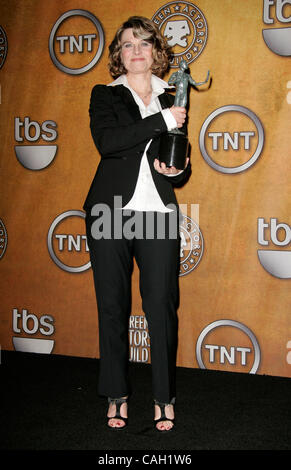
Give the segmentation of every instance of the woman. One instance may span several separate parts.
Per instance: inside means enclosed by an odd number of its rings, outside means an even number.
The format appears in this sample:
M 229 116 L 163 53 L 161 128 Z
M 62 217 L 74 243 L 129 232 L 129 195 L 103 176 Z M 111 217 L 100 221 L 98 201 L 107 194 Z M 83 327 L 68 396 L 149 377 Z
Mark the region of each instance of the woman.
M 174 425 L 175 377 L 177 338 L 177 317 L 179 253 L 178 207 L 172 184 L 180 182 L 190 172 L 189 158 L 185 170 L 180 171 L 173 167 L 168 168 L 158 160 L 159 137 L 162 132 L 183 126 L 186 118 L 186 108 L 173 106 L 174 97 L 164 92 L 168 84 L 159 78 L 168 67 L 169 57 L 168 48 L 158 30 L 150 20 L 142 17 L 130 17 L 118 30 L 109 48 L 109 70 L 115 80 L 108 85 L 96 85 L 92 91 L 90 105 L 90 125 L 93 139 L 101 156 L 101 160 L 84 205 L 86 212 L 86 227 L 98 307 L 100 348 L 99 394 L 108 397 L 109 406 L 107 415 L 109 428 L 117 430 L 123 429 L 127 424 L 127 404 L 130 391 L 128 377 L 129 349 L 128 340 L 128 320 L 130 311 L 131 276 L 134 256 L 140 271 L 140 287 L 143 308 L 148 324 L 150 340 L 153 388 L 155 410 L 154 427 L 162 432 L 171 430 Z M 159 215 L 165 216 L 165 233 L 162 238 L 156 234 L 147 238 L 149 214 L 154 216 L 156 231 Z M 128 215 L 136 216 L 135 225 L 141 222 L 142 236 L 129 236 L 128 231 L 123 230 L 130 221 Z M 96 218 L 104 205 L 112 210 L 105 224 Z M 174 237 L 169 229 L 171 216 L 174 216 L 177 230 Z M 109 231 L 95 233 L 108 222 Z M 122 205 L 116 206 L 117 195 Z

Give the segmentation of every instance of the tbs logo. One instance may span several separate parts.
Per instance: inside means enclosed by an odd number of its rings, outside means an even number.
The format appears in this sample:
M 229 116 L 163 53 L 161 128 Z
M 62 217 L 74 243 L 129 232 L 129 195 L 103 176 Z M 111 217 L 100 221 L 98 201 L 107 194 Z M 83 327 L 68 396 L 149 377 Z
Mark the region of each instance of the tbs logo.
M 29 313 L 25 308 L 20 313 L 17 308 L 13 308 L 13 333 L 24 333 L 27 335 L 34 335 L 39 333 L 45 336 L 51 336 L 54 332 L 54 328 L 53 324 L 54 320 L 52 316 L 48 315 L 42 315 L 39 319 L 34 313 Z M 49 339 L 14 336 L 13 339 L 13 344 L 16 351 L 40 353 L 51 353 L 54 345 L 54 340 Z
M 271 218 L 268 223 L 264 218 L 258 218 L 258 242 L 261 246 L 268 247 L 271 240 L 274 245 L 281 247 L 285 247 L 291 244 L 291 227 L 286 223 L 279 223 L 276 218 Z M 261 264 L 267 272 L 278 278 L 285 279 L 291 279 L 291 250 L 280 250 L 260 249 L 258 252 L 258 257 Z
M 36 121 L 30 120 L 30 117 L 25 117 L 23 121 L 17 116 L 14 121 L 15 135 L 15 142 L 22 142 L 26 141 L 31 142 L 37 142 L 40 138 L 47 142 L 52 142 L 56 140 L 57 136 L 57 125 L 54 121 L 48 120 L 40 124 Z M 47 167 L 53 160 L 57 151 L 57 145 L 25 145 L 15 145 L 15 151 L 18 161 L 26 168 L 32 170 L 40 170 Z
M 266 25 L 270 26 L 262 31 L 264 40 L 268 48 L 277 55 L 288 57 L 286 56 L 291 56 L 291 15 L 288 16 L 288 10 L 290 14 L 291 0 L 264 0 L 263 7 L 263 20 Z M 273 27 L 275 19 L 281 25 L 289 24 L 289 27 L 283 27 L 275 28 Z

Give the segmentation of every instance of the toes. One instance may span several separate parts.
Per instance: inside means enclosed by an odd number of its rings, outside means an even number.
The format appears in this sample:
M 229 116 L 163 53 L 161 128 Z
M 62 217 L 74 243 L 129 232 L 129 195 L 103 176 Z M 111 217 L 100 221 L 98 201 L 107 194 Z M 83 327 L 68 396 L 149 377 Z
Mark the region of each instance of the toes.
M 114 419 L 110 419 L 108 423 L 110 427 L 124 427 L 125 425 L 126 424 L 122 421 L 118 421 Z
M 168 430 L 172 428 L 173 426 L 174 425 L 170 422 L 161 422 L 156 425 L 156 427 L 160 430 Z

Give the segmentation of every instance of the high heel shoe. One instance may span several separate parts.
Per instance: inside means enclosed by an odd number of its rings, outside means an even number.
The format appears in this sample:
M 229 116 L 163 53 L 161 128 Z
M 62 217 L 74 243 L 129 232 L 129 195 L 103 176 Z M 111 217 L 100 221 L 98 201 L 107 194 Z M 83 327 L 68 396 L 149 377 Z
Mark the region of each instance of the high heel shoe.
M 115 416 L 109 417 L 107 415 L 107 424 L 110 429 L 115 430 L 121 430 L 125 428 L 127 426 L 128 422 L 128 418 L 126 418 L 120 415 L 120 408 L 122 403 L 128 403 L 128 397 L 126 398 L 112 398 L 108 397 L 108 403 L 111 404 L 115 404 L 116 406 L 116 411 Z M 118 419 L 122 420 L 125 424 L 122 426 L 110 426 L 109 424 L 109 420 L 111 419 Z
M 158 405 L 160 409 L 161 415 L 161 417 L 157 419 L 154 419 L 154 426 L 157 431 L 162 432 L 168 432 L 173 430 L 174 428 L 175 422 L 175 418 L 170 418 L 166 417 L 165 412 L 165 406 L 172 404 L 173 406 L 175 403 L 175 398 L 174 398 L 169 402 L 171 403 L 163 403 L 159 402 L 156 400 L 154 400 L 155 405 Z M 169 421 L 173 423 L 173 426 L 169 429 L 160 429 L 156 426 L 156 424 L 162 421 Z

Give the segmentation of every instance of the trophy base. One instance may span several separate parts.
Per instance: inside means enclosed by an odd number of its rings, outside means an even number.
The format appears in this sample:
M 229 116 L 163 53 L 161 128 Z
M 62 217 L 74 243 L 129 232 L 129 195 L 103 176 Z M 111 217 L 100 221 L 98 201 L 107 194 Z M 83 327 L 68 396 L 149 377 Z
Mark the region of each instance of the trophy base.
M 185 167 L 189 144 L 188 139 L 184 134 L 180 134 L 172 132 L 164 132 L 160 137 L 159 160 L 165 163 L 167 167 L 173 166 L 178 169 L 182 171 Z

